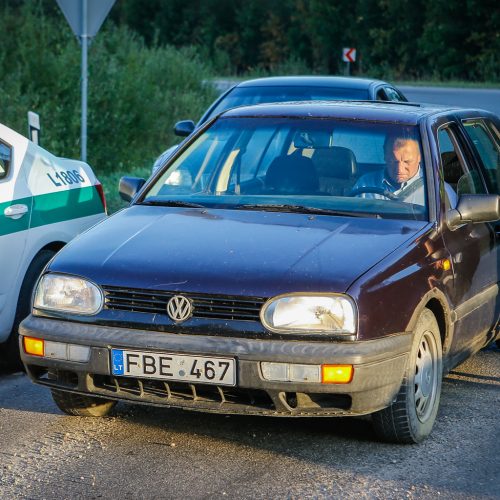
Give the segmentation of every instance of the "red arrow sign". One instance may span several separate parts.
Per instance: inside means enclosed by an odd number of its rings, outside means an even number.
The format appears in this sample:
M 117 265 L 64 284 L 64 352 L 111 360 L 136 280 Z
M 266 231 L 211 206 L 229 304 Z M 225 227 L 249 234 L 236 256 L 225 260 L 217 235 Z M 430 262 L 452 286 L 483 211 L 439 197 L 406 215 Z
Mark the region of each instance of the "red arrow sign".
M 355 62 L 356 58 L 356 49 L 354 48 L 343 48 L 342 57 L 343 61 L 346 62 Z

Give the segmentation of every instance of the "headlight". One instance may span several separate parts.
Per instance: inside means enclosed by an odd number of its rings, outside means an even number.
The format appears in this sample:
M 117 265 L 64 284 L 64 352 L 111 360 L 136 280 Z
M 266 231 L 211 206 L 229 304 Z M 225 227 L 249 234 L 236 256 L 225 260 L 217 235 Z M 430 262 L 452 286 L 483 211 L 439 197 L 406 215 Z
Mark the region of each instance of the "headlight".
M 85 279 L 66 275 L 52 274 L 48 273 L 42 277 L 37 287 L 34 302 L 34 307 L 40 309 L 78 314 L 87 315 L 93 315 L 100 311 L 103 304 L 103 294 L 99 287 Z
M 332 294 L 299 294 L 295 295 L 287 295 L 276 297 L 268 301 L 264 306 L 261 313 L 261 319 L 265 327 L 272 331 L 281 332 L 314 333 L 325 334 L 354 334 L 356 330 L 356 310 L 353 301 L 347 296 Z

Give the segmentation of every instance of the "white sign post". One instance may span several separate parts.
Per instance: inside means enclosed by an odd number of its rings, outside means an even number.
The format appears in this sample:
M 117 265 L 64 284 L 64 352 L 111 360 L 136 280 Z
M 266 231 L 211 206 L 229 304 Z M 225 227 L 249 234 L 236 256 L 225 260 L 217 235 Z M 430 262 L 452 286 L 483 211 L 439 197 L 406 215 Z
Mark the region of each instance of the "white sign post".
M 38 145 L 40 145 L 40 129 L 41 131 L 40 122 L 40 118 L 38 114 L 32 111 L 28 111 L 28 138 L 33 142 Z
M 356 61 L 356 49 L 354 48 L 343 48 L 342 53 L 342 60 L 347 63 L 346 66 L 346 75 L 349 76 L 350 74 L 350 64 Z
M 81 93 L 82 97 L 81 116 L 81 159 L 86 162 L 87 156 L 87 120 L 88 64 L 88 40 L 96 35 L 116 0 L 56 0 L 59 6 L 74 33 L 79 39 L 82 47 L 81 68 Z

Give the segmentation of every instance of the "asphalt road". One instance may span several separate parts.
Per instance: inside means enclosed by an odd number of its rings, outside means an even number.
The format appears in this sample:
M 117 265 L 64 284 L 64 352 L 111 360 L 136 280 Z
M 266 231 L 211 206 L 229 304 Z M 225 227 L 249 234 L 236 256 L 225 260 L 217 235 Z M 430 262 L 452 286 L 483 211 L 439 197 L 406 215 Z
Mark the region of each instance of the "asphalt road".
M 422 87 L 400 86 L 399 87 L 410 101 L 424 103 L 440 104 L 470 108 L 480 108 L 494 113 L 500 116 L 500 89 L 457 88 L 445 87 Z
M 375 441 L 368 419 L 285 419 L 258 417 L 231 417 L 123 404 L 118 405 L 114 416 L 101 419 L 70 417 L 62 415 L 52 402 L 47 389 L 31 384 L 22 373 L 0 376 L 0 498 L 62 499 L 67 498 L 340 498 L 396 499 L 407 498 L 445 499 L 500 498 L 500 428 L 498 416 L 500 405 L 500 350 L 492 346 L 460 366 L 444 381 L 441 407 L 433 434 L 423 444 L 412 446 L 389 445 Z

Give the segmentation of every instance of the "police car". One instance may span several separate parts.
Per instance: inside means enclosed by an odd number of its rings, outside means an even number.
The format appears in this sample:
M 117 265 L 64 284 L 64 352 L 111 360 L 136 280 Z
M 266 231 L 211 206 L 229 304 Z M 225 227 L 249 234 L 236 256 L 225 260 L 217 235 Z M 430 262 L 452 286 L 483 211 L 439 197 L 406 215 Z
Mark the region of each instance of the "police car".
M 2 274 L 0 281 L 0 368 L 20 366 L 18 351 L 17 328 L 21 320 L 29 314 L 32 291 L 36 281 L 43 268 L 56 252 L 78 234 L 104 218 L 106 214 L 105 201 L 102 186 L 89 166 L 81 161 L 59 158 L 4 125 L 0 124 L 0 259 Z

